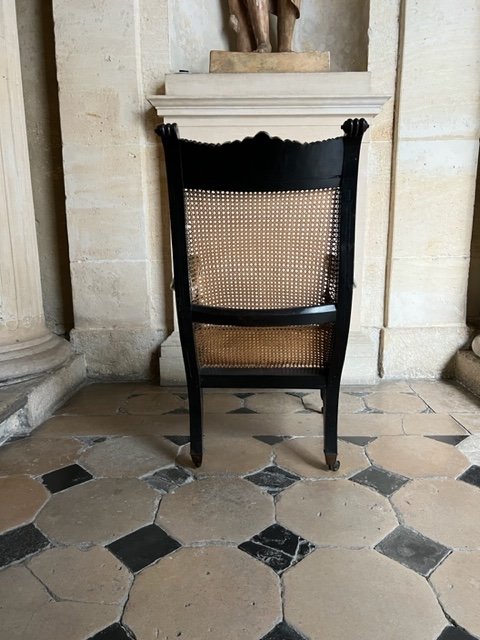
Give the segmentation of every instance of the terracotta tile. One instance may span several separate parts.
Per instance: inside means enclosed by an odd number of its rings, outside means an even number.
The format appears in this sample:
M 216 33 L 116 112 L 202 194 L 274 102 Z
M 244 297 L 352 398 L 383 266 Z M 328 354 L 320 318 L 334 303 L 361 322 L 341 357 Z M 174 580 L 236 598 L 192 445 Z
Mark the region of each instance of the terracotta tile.
M 161 436 L 146 436 L 112 438 L 103 442 L 95 444 L 80 456 L 79 463 L 97 477 L 139 477 L 174 463 L 178 447 Z
M 431 640 L 437 637 L 445 626 L 446 621 L 433 593 L 424 578 L 373 550 L 319 549 L 285 574 L 285 619 L 311 640 L 358 640 L 362 639 L 379 640 Z
M 0 608 L 2 621 L 1 626 L 0 636 L 6 640 L 22 640 L 26 638 L 25 632 L 31 615 L 46 606 L 51 599 L 47 591 L 35 577 L 23 566 L 16 565 L 0 572 Z
M 0 477 L 0 533 L 15 528 L 32 521 L 49 496 L 48 492 L 42 484 L 25 475 L 16 475 L 18 476 Z
M 367 446 L 367 453 L 374 464 L 383 468 L 411 478 L 417 478 L 439 476 L 456 477 L 462 473 L 469 465 L 467 458 L 456 448 L 444 443 L 439 442 L 433 439 L 420 436 L 386 436 L 378 438 Z
M 402 416 L 391 414 L 343 414 L 339 416 L 338 427 L 339 436 L 351 436 L 355 435 L 366 436 L 393 435 L 402 434 Z
M 209 541 L 225 541 L 239 543 L 246 540 L 274 522 L 274 506 L 272 497 L 263 492 L 251 483 L 239 478 L 209 478 L 188 484 L 165 496 L 162 500 L 156 522 L 160 527 L 185 544 Z
M 34 439 L 42 438 L 74 436 L 106 436 L 127 435 L 131 436 L 142 435 L 165 435 L 188 434 L 188 415 L 142 416 L 116 415 L 114 416 L 56 416 L 48 420 L 33 432 Z
M 388 391 L 379 391 L 368 395 L 365 399 L 366 404 L 369 409 L 395 414 L 402 413 L 420 413 L 427 409 L 427 405 L 418 397 L 412 393 L 408 393 Z
M 274 447 L 277 465 L 305 478 L 330 478 L 347 477 L 356 473 L 369 466 L 369 462 L 361 447 L 340 440 L 338 458 L 340 462 L 340 469 L 334 473 L 327 468 L 323 448 L 323 437 L 306 437 L 286 440 Z
M 245 399 L 245 406 L 257 412 L 274 414 L 281 413 L 293 413 L 297 411 L 302 411 L 304 407 L 300 398 L 283 392 L 260 393 L 261 392 Z
M 82 448 L 82 444 L 76 440 L 69 438 L 56 439 L 52 438 L 41 439 L 37 438 L 26 438 L 14 442 L 5 446 L 0 449 L 0 475 L 21 474 L 40 475 L 74 462 Z
M 135 394 L 126 401 L 123 406 L 124 411 L 129 414 L 144 415 L 161 415 L 177 409 L 185 407 L 185 401 L 178 396 L 170 393 L 151 393 Z
M 56 411 L 57 414 L 103 415 L 108 414 L 115 414 L 122 404 L 133 391 L 133 385 L 128 383 L 122 384 L 121 383 L 103 384 L 96 383 L 87 385 L 82 388 L 69 400 Z
M 177 463 L 187 468 L 197 476 L 217 474 L 244 474 L 264 468 L 269 464 L 271 457 L 271 447 L 247 435 L 233 437 L 217 436 L 205 436 L 204 443 L 203 463 L 199 469 L 193 467 L 190 457 L 190 448 L 188 444 L 182 447 L 177 459 Z
M 351 547 L 372 546 L 381 540 L 399 524 L 387 499 L 376 492 L 347 480 L 340 479 L 327 482 L 300 482 L 286 490 L 280 496 L 277 503 L 277 519 L 279 523 L 305 538 L 321 546 L 340 546 Z
M 480 552 L 456 552 L 448 557 L 438 569 L 432 574 L 430 581 L 438 596 L 441 603 L 449 617 L 454 620 L 457 624 L 476 636 L 480 636 L 480 583 L 479 579 L 480 573 Z
M 206 413 L 225 413 L 239 409 L 244 406 L 242 400 L 235 395 L 222 393 L 210 393 L 208 394 L 204 394 L 203 399 L 203 411 Z
M 340 392 L 339 403 L 339 413 L 358 413 L 366 410 L 366 406 L 362 397 L 356 396 L 348 393 Z M 306 408 L 314 411 L 321 412 L 323 409 L 323 403 L 320 396 L 320 392 L 316 391 L 303 397 L 303 403 Z
M 102 547 L 95 546 L 87 550 L 81 550 L 74 547 L 48 549 L 28 561 L 28 566 L 31 571 L 58 599 L 97 604 L 118 604 L 123 602 L 128 593 L 132 578 L 125 566 L 108 551 Z
M 467 432 L 451 417 L 444 414 L 439 414 L 431 413 L 429 414 L 412 414 L 403 416 L 403 428 L 406 434 L 411 435 L 453 435 L 457 434 L 466 436 Z
M 480 547 L 479 537 L 478 516 L 480 509 L 480 491 L 475 487 L 463 482 L 447 478 L 445 479 L 418 479 L 404 486 L 392 496 L 391 500 L 401 519 L 406 525 L 451 548 L 465 548 L 476 549 Z
M 210 547 L 181 549 L 170 556 L 163 558 L 155 565 L 144 570 L 136 577 L 126 608 L 123 620 L 140 640 L 150 638 L 191 638 L 197 640 L 223 640 L 230 638 L 237 640 L 249 640 L 262 638 L 281 618 L 280 586 L 278 578 L 271 569 L 236 548 Z
M 464 388 L 452 382 L 440 381 L 431 382 L 429 381 L 412 381 L 411 385 L 415 392 L 437 413 L 474 413 L 480 411 L 480 399 L 469 392 Z
M 476 434 L 470 436 L 461 442 L 457 447 L 465 456 L 469 460 L 470 464 L 480 465 L 480 434 Z
M 153 521 L 159 494 L 145 482 L 137 479 L 102 479 L 91 481 L 54 495 L 37 517 L 36 524 L 49 538 L 65 544 L 100 543 L 110 542 Z
M 452 417 L 461 425 L 468 431 L 473 434 L 480 433 L 480 411 L 475 413 L 452 413 Z

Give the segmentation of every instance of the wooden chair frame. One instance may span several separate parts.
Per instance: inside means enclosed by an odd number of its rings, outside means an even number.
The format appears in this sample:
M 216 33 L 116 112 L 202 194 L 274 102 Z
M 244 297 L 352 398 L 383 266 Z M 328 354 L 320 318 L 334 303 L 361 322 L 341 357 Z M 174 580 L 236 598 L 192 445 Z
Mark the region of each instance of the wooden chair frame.
M 200 466 L 202 459 L 202 389 L 214 387 L 319 389 L 323 400 L 324 450 L 327 467 L 334 471 L 338 469 L 337 429 L 340 382 L 345 356 L 350 322 L 353 281 L 356 199 L 359 159 L 362 137 L 369 125 L 364 119 L 349 119 L 342 126 L 345 136 L 333 139 L 306 144 L 272 137 L 262 131 L 252 138 L 221 144 L 208 144 L 179 138 L 176 124 L 164 124 L 155 129 L 163 143 L 167 169 L 176 303 L 180 336 L 188 389 L 191 457 L 195 466 Z M 281 309 L 230 309 L 197 305 L 191 302 L 185 221 L 185 189 L 195 189 L 244 192 L 284 191 L 323 188 L 340 187 L 338 298 L 335 303 L 309 307 Z M 206 367 L 199 366 L 195 346 L 194 323 L 255 327 L 305 325 L 310 324 L 319 325 L 335 322 L 332 354 L 326 368 L 241 369 Z

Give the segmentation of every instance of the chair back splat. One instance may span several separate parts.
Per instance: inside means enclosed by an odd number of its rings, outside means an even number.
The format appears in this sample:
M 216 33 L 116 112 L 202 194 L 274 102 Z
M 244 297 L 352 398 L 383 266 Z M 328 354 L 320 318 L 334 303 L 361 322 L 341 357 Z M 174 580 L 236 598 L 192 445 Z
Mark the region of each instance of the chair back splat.
M 338 470 L 337 447 L 338 397 L 350 323 L 352 296 L 356 196 L 361 139 L 369 124 L 363 119 L 348 119 L 342 126 L 345 136 L 307 144 L 271 137 L 265 131 L 240 141 L 212 145 L 180 138 L 175 124 L 160 125 L 156 130 L 163 142 L 167 170 L 176 301 L 180 336 L 188 386 L 192 460 L 197 467 L 202 462 L 202 389 L 206 387 L 289 388 L 319 389 L 323 400 L 324 445 L 327 467 Z

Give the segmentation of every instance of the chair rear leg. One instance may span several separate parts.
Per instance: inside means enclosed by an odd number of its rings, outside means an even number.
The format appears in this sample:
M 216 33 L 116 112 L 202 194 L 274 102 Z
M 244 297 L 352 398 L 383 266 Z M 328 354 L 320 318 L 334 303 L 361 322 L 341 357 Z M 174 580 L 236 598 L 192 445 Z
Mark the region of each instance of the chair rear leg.
M 323 408 L 324 428 L 324 450 L 326 463 L 329 469 L 333 471 L 337 471 L 341 463 L 337 460 L 338 450 L 337 427 L 338 423 L 339 384 L 328 384 L 322 394 L 324 404 Z
M 202 417 L 202 390 L 197 380 L 187 380 L 189 408 L 190 436 L 190 452 L 192 461 L 195 467 L 200 467 L 202 463 L 203 453 Z

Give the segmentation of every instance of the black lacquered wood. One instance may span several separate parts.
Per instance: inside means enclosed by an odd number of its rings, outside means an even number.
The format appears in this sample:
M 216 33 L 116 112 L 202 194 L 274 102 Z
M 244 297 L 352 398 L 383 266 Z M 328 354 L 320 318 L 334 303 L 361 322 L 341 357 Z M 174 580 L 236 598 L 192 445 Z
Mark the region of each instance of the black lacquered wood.
M 254 310 L 246 309 L 227 309 L 216 307 L 210 307 L 198 305 L 192 305 L 192 320 L 195 322 L 220 325 L 271 327 L 282 326 L 307 325 L 319 325 L 336 321 L 336 309 L 334 305 L 326 305 L 311 307 Z
M 307 144 L 272 137 L 263 132 L 245 140 L 215 145 L 180 139 L 175 125 L 161 125 L 157 130 L 163 141 L 167 166 L 176 300 L 180 336 L 188 384 L 192 458 L 197 465 L 201 462 L 202 440 L 201 391 L 203 387 L 288 388 L 320 388 L 324 404 L 323 412 L 326 460 L 331 469 L 336 469 L 338 404 L 340 380 L 344 362 L 349 329 L 352 299 L 356 201 L 359 157 L 362 137 L 368 126 L 364 119 L 349 119 L 342 126 L 345 137 Z M 225 309 L 193 305 L 190 296 L 186 233 L 184 192 L 186 188 L 220 191 L 256 192 L 261 191 L 290 191 L 321 188 L 340 187 L 340 207 L 338 297 L 336 304 L 292 309 L 258 310 Z M 199 368 L 195 348 L 193 323 L 260 327 L 334 323 L 332 356 L 326 369 L 283 368 L 279 369 L 261 369 Z
M 185 188 L 215 190 L 251 192 L 264 191 L 281 191 L 307 189 L 315 189 L 339 186 L 343 161 L 343 137 L 320 142 L 304 143 L 271 137 L 265 132 L 260 132 L 254 136 L 243 140 L 217 144 L 202 143 L 183 139 L 179 141 L 182 157 L 183 184 Z
M 319 389 L 325 386 L 327 382 L 327 371 L 322 369 L 299 368 L 265 369 L 203 368 L 199 369 L 202 385 L 206 388 L 281 388 L 294 388 Z

